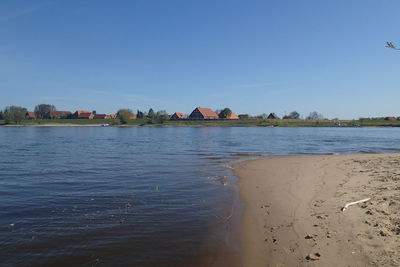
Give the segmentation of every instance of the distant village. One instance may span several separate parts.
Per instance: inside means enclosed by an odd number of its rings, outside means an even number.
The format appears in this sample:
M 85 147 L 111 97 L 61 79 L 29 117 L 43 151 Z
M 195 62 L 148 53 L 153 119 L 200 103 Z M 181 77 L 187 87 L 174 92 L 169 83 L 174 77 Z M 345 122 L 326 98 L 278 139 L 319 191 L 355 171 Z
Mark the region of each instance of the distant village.
M 250 115 L 244 114 L 236 115 L 233 111 L 226 112 L 225 110 L 221 110 L 218 114 L 210 108 L 196 107 L 189 116 L 187 116 L 180 112 L 176 112 L 170 116 L 170 120 L 210 120 L 227 119 L 231 120 L 246 119 L 251 119 Z M 45 117 L 48 119 L 116 119 L 118 116 L 118 114 L 99 114 L 93 111 L 78 110 L 73 113 L 69 111 L 49 111 Z M 37 112 L 26 112 L 26 119 L 37 119 Z M 279 119 L 279 117 L 274 113 L 270 113 L 267 119 Z M 131 115 L 129 119 L 137 119 L 137 115 Z
M 176 112 L 171 115 L 168 115 L 169 119 L 174 121 L 181 120 L 251 120 L 260 119 L 260 116 L 253 117 L 247 114 L 236 114 L 228 108 L 218 111 L 213 111 L 211 108 L 197 107 L 187 116 L 180 112 Z M 95 111 L 77 110 L 73 113 L 70 111 L 57 111 L 50 111 L 42 118 L 49 119 L 117 119 L 119 114 L 100 114 Z M 299 120 L 301 115 L 296 112 L 292 112 L 292 113 L 283 117 L 282 120 Z M 270 115 L 264 114 L 261 119 L 280 120 L 282 119 L 273 112 L 268 114 Z M 308 117 L 304 120 L 314 121 L 325 120 L 320 113 L 314 112 L 316 117 Z M 26 112 L 26 119 L 34 120 L 38 118 L 38 114 L 35 112 Z M 400 119 L 400 117 L 389 116 L 380 119 L 391 121 L 395 121 Z M 138 115 L 133 114 L 128 118 L 132 120 L 138 119 Z M 333 121 L 344 122 L 348 120 L 333 119 Z M 359 118 L 362 119 L 371 119 L 369 118 Z M 297 114 L 294 117 L 293 113 Z M 138 113 L 143 113 L 138 111 Z

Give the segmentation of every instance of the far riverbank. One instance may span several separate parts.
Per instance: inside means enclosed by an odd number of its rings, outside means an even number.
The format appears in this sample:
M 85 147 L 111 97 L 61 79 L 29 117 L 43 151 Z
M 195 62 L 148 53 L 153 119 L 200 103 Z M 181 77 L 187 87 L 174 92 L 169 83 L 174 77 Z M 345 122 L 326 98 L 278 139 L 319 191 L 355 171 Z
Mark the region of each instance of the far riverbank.
M 62 119 L 40 120 L 26 120 L 14 125 L 25 126 L 100 126 L 104 125 L 111 126 L 173 126 L 181 127 L 183 126 L 224 127 L 400 127 L 400 121 L 391 121 L 382 119 L 378 120 L 348 120 L 344 121 L 332 120 L 270 120 L 266 119 L 248 120 L 178 120 L 174 121 L 168 120 L 161 123 L 155 123 L 144 118 L 142 119 L 129 120 L 126 124 L 121 124 L 118 119 Z M 6 123 L 0 120 L 0 125 L 4 125 Z

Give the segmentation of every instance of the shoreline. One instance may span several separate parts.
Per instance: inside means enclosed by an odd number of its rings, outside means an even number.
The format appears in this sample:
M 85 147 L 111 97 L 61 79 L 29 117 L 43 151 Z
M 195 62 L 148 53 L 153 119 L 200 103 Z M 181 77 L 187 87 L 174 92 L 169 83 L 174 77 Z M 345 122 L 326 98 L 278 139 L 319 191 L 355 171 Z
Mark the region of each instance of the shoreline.
M 400 198 L 398 194 L 400 187 L 400 154 L 342 154 L 344 155 L 290 156 L 278 156 L 270 158 L 245 161 L 233 165 L 235 176 L 239 178 L 237 183 L 241 199 L 245 206 L 241 220 L 241 234 L 243 266 L 391 266 L 400 264 L 400 214 L 397 213 L 400 207 Z M 368 202 L 351 206 L 343 213 L 341 209 L 346 203 L 371 197 Z
M 2 125 L 0 126 L 7 127 L 102 127 L 102 124 L 60 124 L 54 123 L 56 124 L 41 124 L 27 125 L 29 124 L 23 125 Z M 108 125 L 107 127 L 109 127 Z
M 147 124 L 143 125 L 139 124 L 115 125 L 93 124 L 89 124 L 57 123 L 50 123 L 48 124 L 0 124 L 0 127 L 118 127 L 151 127 L 232 127 L 251 128 L 255 127 L 256 128 L 396 128 L 400 127 L 395 125 L 388 125 L 366 126 L 345 126 L 341 127 L 329 126 L 320 125 L 322 126 L 308 125 L 304 125 L 298 126 L 294 125 L 284 126 L 272 126 L 250 125 L 210 125 L 204 124 L 206 125 L 198 124 L 187 125 L 179 124 L 175 125 L 167 124 Z

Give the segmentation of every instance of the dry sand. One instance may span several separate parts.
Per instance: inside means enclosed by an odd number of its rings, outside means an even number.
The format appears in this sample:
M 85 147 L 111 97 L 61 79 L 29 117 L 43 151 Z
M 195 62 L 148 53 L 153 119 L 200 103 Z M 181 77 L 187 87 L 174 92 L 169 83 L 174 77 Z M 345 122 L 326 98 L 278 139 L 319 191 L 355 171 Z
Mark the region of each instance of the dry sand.
M 246 206 L 242 220 L 243 266 L 393 266 L 400 266 L 400 154 L 359 154 L 357 155 L 334 155 L 279 157 L 242 162 L 234 166 L 234 172 L 239 178 L 238 183 L 241 197 Z M 353 205 L 342 213 L 341 208 L 348 202 L 364 199 L 371 197 L 370 201 Z

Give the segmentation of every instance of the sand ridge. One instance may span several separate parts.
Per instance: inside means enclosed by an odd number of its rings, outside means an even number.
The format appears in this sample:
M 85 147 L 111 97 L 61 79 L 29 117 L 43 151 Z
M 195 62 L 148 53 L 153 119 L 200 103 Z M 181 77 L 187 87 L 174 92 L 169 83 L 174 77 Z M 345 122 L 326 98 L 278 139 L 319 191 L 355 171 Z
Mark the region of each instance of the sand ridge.
M 360 154 L 354 155 L 290 156 L 248 161 L 234 165 L 234 173 L 240 178 L 238 184 L 241 196 L 246 206 L 242 220 L 243 266 L 398 266 L 400 262 L 400 216 L 399 212 L 400 198 L 399 194 L 400 184 L 400 154 Z M 341 209 L 346 203 L 370 197 L 370 201 L 351 206 L 343 213 Z

